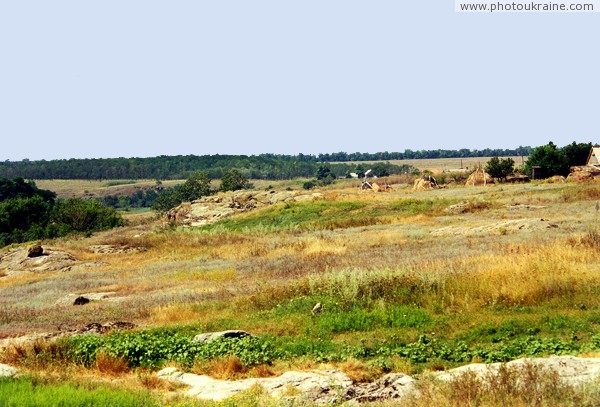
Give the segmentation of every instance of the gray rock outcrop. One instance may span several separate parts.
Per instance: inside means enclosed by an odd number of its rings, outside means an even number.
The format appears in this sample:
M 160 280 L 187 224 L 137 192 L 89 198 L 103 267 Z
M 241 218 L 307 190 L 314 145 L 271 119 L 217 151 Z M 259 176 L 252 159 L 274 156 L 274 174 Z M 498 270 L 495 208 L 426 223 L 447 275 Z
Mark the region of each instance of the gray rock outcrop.
M 211 342 L 218 339 L 225 338 L 241 338 L 251 336 L 249 337 L 254 337 L 254 336 L 242 330 L 229 330 L 225 331 L 199 334 L 194 337 L 192 341 L 198 343 L 206 343 Z
M 101 263 L 87 262 L 82 262 L 69 253 L 62 251 L 49 248 L 42 249 L 44 254 L 33 257 L 29 257 L 29 249 L 22 247 L 18 247 L 0 253 L 0 270 L 4 271 L 7 276 L 23 274 L 30 272 L 37 273 L 60 272 L 64 272 L 81 267 L 88 267 L 101 265 Z
M 258 385 L 262 387 L 272 396 L 283 396 L 291 391 L 299 393 L 314 400 L 334 397 L 335 390 L 341 390 L 352 385 L 352 381 L 342 372 L 336 370 L 300 372 L 293 371 L 287 372 L 276 378 L 255 378 L 233 381 L 216 380 L 208 376 L 184 373 L 174 368 L 166 368 L 158 372 L 158 377 L 177 383 L 184 384 L 191 387 L 185 394 L 208 400 L 222 400 L 233 396 L 254 386 Z
M 222 400 L 259 385 L 270 395 L 276 397 L 291 397 L 290 393 L 303 400 L 324 404 L 347 402 L 355 404 L 388 400 L 400 400 L 407 397 L 419 396 L 418 380 L 410 376 L 399 373 L 390 373 L 371 383 L 353 383 L 345 373 L 337 370 L 316 370 L 305 372 L 288 372 L 276 378 L 257 378 L 234 381 L 217 380 L 207 376 L 184 373 L 174 368 L 165 368 L 158 373 L 159 378 L 189 386 L 188 395 L 211 400 Z M 424 373 L 424 375 L 441 382 L 454 380 L 466 372 L 472 372 L 482 380 L 499 372 L 501 365 L 519 370 L 529 364 L 533 364 L 536 368 L 554 370 L 565 384 L 578 385 L 597 381 L 600 376 L 600 358 L 581 358 L 570 356 L 555 356 L 550 358 L 520 359 L 506 363 L 482 364 L 472 364 L 441 372 Z

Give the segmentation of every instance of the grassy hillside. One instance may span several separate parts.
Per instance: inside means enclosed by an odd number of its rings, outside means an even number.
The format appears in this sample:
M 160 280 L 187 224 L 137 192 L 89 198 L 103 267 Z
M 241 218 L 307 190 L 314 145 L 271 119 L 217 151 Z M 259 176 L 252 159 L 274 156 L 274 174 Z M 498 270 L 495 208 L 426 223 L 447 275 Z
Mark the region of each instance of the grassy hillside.
M 600 184 L 553 184 L 539 183 L 480 187 L 456 186 L 439 190 L 413 192 L 407 185 L 396 185 L 392 193 L 360 192 L 349 183 L 339 183 L 326 189 L 322 200 L 267 207 L 197 229 L 174 228 L 159 220 L 101 233 L 88 239 L 42 242 L 46 246 L 63 249 L 80 259 L 102 265 L 63 273 L 29 273 L 0 277 L 0 336 L 5 337 L 79 327 L 94 321 L 130 321 L 140 325 L 139 330 L 95 339 L 65 340 L 55 347 L 23 348 L 3 353 L 0 362 L 15 364 L 36 373 L 70 369 L 98 377 L 106 376 L 99 366 L 107 360 L 125 367 L 117 375 L 125 378 L 172 363 L 191 371 L 231 378 L 274 374 L 288 370 L 322 366 L 342 368 L 359 380 L 369 380 L 389 371 L 413 373 L 429 369 L 443 369 L 475 361 L 504 361 L 519 357 L 557 354 L 596 355 L 600 352 L 600 263 L 596 262 L 600 248 L 597 202 L 600 198 Z M 259 336 L 257 340 L 239 344 L 227 352 L 194 346 L 190 341 L 194 333 L 240 328 Z M 98 301 L 79 307 L 56 304 L 65 294 L 87 292 L 114 292 L 119 302 Z M 144 249 L 121 254 L 95 253 L 89 247 L 100 243 Z M 311 314 L 312 307 L 320 301 L 324 311 L 318 315 Z M 137 356 L 133 349 L 149 350 Z M 149 387 L 138 381 L 134 387 Z

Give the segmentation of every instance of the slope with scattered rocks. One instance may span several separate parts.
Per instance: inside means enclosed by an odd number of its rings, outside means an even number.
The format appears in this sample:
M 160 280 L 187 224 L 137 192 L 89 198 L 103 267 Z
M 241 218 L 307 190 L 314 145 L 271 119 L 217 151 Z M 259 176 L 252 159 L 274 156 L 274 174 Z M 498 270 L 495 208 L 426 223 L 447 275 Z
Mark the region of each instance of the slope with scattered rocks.
M 221 193 L 216 195 L 208 196 L 202 198 L 191 202 L 186 202 L 171 210 L 166 215 L 167 221 L 185 226 L 196 227 L 207 225 L 232 216 L 236 214 L 245 212 L 275 204 L 283 203 L 307 201 L 322 198 L 322 194 L 298 191 L 280 191 L 271 190 L 267 191 L 240 191 Z

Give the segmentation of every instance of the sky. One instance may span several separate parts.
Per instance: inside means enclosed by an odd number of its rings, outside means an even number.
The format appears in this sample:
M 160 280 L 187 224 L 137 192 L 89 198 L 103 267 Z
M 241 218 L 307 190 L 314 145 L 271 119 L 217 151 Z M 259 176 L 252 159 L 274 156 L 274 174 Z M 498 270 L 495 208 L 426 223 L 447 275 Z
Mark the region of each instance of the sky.
M 573 142 L 600 142 L 600 52 L 600 13 L 456 13 L 454 1 L 426 0 L 216 0 L 22 1 L 0 0 L 0 160 L 131 157 L 195 154 L 312 154 L 334 152 L 368 152 L 413 150 L 507 148 L 542 145 L 551 141 L 560 146 Z

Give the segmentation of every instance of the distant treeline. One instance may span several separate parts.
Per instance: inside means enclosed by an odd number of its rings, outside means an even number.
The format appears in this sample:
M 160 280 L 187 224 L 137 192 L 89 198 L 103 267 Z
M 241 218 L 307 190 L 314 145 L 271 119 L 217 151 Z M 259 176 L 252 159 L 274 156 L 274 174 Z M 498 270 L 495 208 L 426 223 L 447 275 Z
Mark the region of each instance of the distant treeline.
M 171 156 L 162 156 L 146 158 L 126 158 L 46 160 L 35 161 L 25 160 L 14 162 L 10 161 L 0 162 L 0 177 L 8 178 L 43 179 L 87 179 L 91 180 L 114 179 L 185 179 L 197 171 L 204 171 L 213 179 L 219 178 L 229 169 L 240 169 L 248 178 L 275 180 L 314 176 L 320 162 L 336 162 L 331 167 L 331 171 L 338 177 L 354 170 L 354 166 L 342 163 L 350 161 L 378 161 L 431 158 L 451 158 L 505 156 L 528 156 L 532 151 L 532 147 L 520 147 L 516 149 L 452 150 L 422 150 L 416 151 L 369 153 L 338 153 L 311 155 L 287 155 L 265 154 L 254 156 L 237 155 Z

